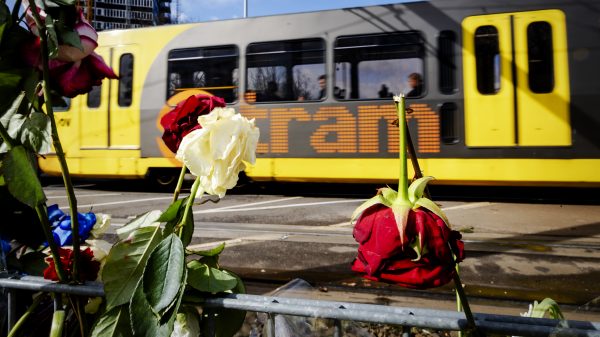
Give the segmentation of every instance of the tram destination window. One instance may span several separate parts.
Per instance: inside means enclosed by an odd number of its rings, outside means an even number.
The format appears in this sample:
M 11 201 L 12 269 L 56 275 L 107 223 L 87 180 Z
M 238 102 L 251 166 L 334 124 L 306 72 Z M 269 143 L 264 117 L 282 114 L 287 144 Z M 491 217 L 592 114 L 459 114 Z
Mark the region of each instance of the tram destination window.
M 133 56 L 130 52 L 126 54 L 124 54 L 120 57 L 119 74 L 118 97 L 118 105 L 121 107 L 126 107 L 130 106 L 132 102 L 133 80 Z
M 418 32 L 409 31 L 381 34 L 358 35 L 340 37 L 336 39 L 334 52 L 335 66 L 335 79 L 334 96 L 340 100 L 363 99 L 388 99 L 394 94 L 405 93 L 407 97 L 421 97 L 425 94 L 423 57 L 424 53 L 424 41 Z
M 292 101 L 317 101 L 325 99 L 326 88 L 325 43 L 323 39 L 317 38 L 307 39 L 267 42 L 253 43 L 249 44 L 246 51 L 246 100 L 250 103 L 259 102 Z
M 548 22 L 540 21 L 529 23 L 527 30 L 528 66 L 529 66 L 528 77 L 530 90 L 535 93 L 549 93 L 553 91 L 554 87 L 554 71 L 553 54 L 552 31 L 552 27 Z
M 478 91 L 482 94 L 496 94 L 500 89 L 500 62 L 501 64 L 500 56 L 498 32 L 497 28 L 488 24 L 487 26 L 481 26 L 476 29 L 474 38 L 477 79 L 477 85 Z
M 439 89 L 442 94 L 452 94 L 457 91 L 456 84 L 456 57 L 455 59 L 456 51 L 456 34 L 452 31 L 447 30 L 445 31 L 441 31 L 438 37 L 438 53 L 437 53 L 439 65 Z
M 223 98 L 228 104 L 237 101 L 238 83 L 238 61 L 239 55 L 238 48 L 233 45 L 226 45 L 224 46 L 215 46 L 183 49 L 171 50 L 168 56 L 168 76 L 167 97 L 170 97 L 180 92 L 191 89 L 199 89 Z

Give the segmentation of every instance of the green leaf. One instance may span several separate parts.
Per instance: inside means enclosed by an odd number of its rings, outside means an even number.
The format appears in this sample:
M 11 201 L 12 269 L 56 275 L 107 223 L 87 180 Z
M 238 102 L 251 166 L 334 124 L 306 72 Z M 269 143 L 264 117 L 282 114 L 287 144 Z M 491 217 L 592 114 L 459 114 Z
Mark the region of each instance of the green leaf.
M 76 4 L 76 0 L 49 0 L 49 2 L 57 4 L 57 5 L 72 6 Z
M 51 128 L 50 119 L 46 114 L 38 112 L 34 112 L 30 114 L 29 118 L 26 118 L 22 125 L 20 140 L 22 144 L 27 146 L 36 153 L 43 154 L 49 153 L 51 149 Z
M 156 314 L 161 315 L 170 308 L 175 301 L 181 287 L 180 283 L 185 269 L 185 258 L 184 249 L 181 241 L 177 235 L 171 234 L 160 242 L 151 254 L 144 271 L 143 280 L 144 285 L 143 289 L 148 303 Z
M 411 209 L 411 206 L 407 204 L 399 204 L 395 203 L 391 205 L 391 206 L 399 233 L 400 240 L 402 244 L 404 244 L 406 227 L 407 227 L 408 217 L 409 213 Z
M 128 305 L 121 305 L 111 309 L 111 310 L 105 312 L 99 317 L 94 326 L 91 333 L 91 337 L 133 337 L 133 333 L 131 328 Z
M 188 284 L 194 288 L 200 291 L 212 293 L 224 292 L 235 288 L 238 282 L 236 277 L 230 274 L 226 271 L 217 269 L 199 261 L 192 261 L 187 264 L 188 272 Z
M 422 198 L 426 187 L 429 181 L 434 180 L 434 178 L 430 176 L 426 176 L 428 177 L 423 177 L 416 180 L 409 186 L 408 191 L 409 200 L 414 204 L 418 199 Z
M 419 198 L 414 204 L 413 210 L 419 207 L 422 207 L 427 209 L 435 214 L 442 219 L 449 228 L 451 227 L 448 219 L 444 213 L 439 207 L 439 206 L 429 199 L 425 198 Z
M 130 305 L 130 310 L 131 324 L 135 336 L 158 337 L 170 337 L 172 332 L 177 313 L 181 304 L 185 288 L 187 273 L 185 269 L 184 270 L 182 278 L 178 280 L 180 287 L 174 304 L 161 316 L 157 316 L 154 312 L 144 292 L 144 278 L 141 279 L 134 292 Z
M 116 233 L 121 240 L 125 239 L 130 236 L 131 233 L 138 229 L 143 227 L 152 226 L 157 223 L 162 213 L 161 211 L 157 210 L 153 210 L 148 212 L 147 212 L 140 215 L 122 227 L 116 230 Z
M 175 232 L 175 228 L 180 224 L 184 214 L 186 205 L 190 197 L 185 197 L 187 198 L 180 199 L 171 204 L 163 214 L 159 220 L 161 222 L 166 222 L 165 228 L 163 232 L 163 237 Z M 193 213 L 188 211 L 188 216 L 181 226 L 183 226 L 181 238 L 183 245 L 186 246 L 190 244 L 193 234 L 194 226 Z
M 557 302 L 550 298 L 546 298 L 539 303 L 535 300 L 532 308 L 530 317 L 539 318 L 543 318 L 547 311 L 552 319 L 556 319 L 565 320 L 564 315 L 563 315 Z
M 17 87 L 22 77 L 23 77 L 20 71 L 12 70 L 13 71 L 8 70 L 4 70 L 0 72 L 0 87 L 15 88 Z
M 210 320 L 214 321 L 214 327 L 215 337 L 230 337 L 235 335 L 241 328 L 245 320 L 246 312 L 244 311 L 229 309 L 205 308 L 203 309 L 201 322 L 202 336 L 210 336 Z M 227 272 L 238 280 L 236 287 L 231 290 L 231 293 L 237 293 L 242 294 L 246 292 L 245 288 L 242 281 L 238 276 L 231 272 Z
M 200 256 L 211 257 L 219 255 L 224 249 L 225 248 L 225 244 L 224 242 L 209 250 L 186 250 L 192 254 L 198 255 Z
M 6 129 L 8 134 L 13 141 L 13 145 L 19 138 L 19 134 L 21 131 L 22 126 L 24 122 L 24 116 L 18 114 L 19 109 L 22 103 L 25 96 L 25 92 L 21 92 L 12 102 L 12 103 L 8 110 L 4 113 L 0 119 L 0 122 L 5 129 Z M 8 151 L 9 146 L 1 139 L 3 141 L 0 147 L 0 153 L 4 153 Z
M 55 58 L 58 54 L 58 49 L 59 43 L 57 34 L 55 28 L 53 18 L 48 13 L 45 19 L 45 23 L 47 35 L 47 40 L 49 56 L 51 58 Z
M 177 200 L 168 206 L 168 207 L 157 220 L 159 222 L 170 222 L 177 219 L 178 215 L 179 212 L 183 204 L 187 199 L 187 196 L 186 198 L 180 199 Z
M 79 34 L 72 30 L 67 29 L 62 25 L 58 26 L 57 24 L 58 31 L 61 39 L 64 43 L 77 48 L 83 51 L 83 46 L 82 46 Z
M 28 151 L 22 146 L 16 146 L 9 151 L 3 161 L 3 172 L 9 192 L 19 201 L 33 208 L 44 203 L 46 198 L 36 172 L 32 163 Z
M 102 278 L 106 295 L 107 305 L 107 310 L 129 302 L 134 291 L 139 281 L 142 277 L 145 265 L 152 251 L 159 243 L 161 239 L 161 231 L 159 226 L 153 226 L 138 228 L 131 233 L 128 238 L 115 244 L 107 257 L 105 265 L 102 272 Z
M 2 39 L 5 29 L 10 26 L 11 21 L 10 21 L 12 17 L 9 9 L 6 5 L 5 3 L 1 3 L 0 6 L 0 44 L 2 43 Z

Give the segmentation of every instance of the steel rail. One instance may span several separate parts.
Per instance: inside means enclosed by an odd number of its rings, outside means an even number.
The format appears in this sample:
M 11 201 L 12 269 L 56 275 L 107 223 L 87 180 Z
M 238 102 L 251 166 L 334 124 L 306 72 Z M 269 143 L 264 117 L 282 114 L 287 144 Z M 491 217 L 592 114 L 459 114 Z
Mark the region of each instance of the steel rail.
M 399 325 L 411 327 L 430 328 L 445 330 L 460 330 L 469 327 L 464 313 L 445 310 L 385 306 L 380 305 L 318 300 L 286 297 L 238 294 L 229 294 L 207 299 L 201 305 L 208 307 L 263 312 L 275 316 L 279 314 L 328 319 Z M 600 322 L 590 322 L 586 321 L 542 319 L 516 316 L 489 314 L 475 314 L 477 325 L 483 332 L 509 335 L 530 336 L 567 336 L 600 337 Z M 59 284 L 39 277 L 29 276 L 19 276 L 7 277 L 0 277 L 0 288 L 62 293 L 96 297 L 104 296 L 103 284 L 96 282 L 90 282 L 80 285 Z M 10 301 L 14 306 L 14 300 Z

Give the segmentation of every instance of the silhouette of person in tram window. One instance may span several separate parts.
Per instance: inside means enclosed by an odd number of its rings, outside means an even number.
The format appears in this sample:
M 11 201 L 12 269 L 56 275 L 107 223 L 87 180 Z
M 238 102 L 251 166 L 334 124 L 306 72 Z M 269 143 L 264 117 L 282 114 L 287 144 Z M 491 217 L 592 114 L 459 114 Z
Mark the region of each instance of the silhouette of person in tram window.
M 406 97 L 419 97 L 422 95 L 423 89 L 423 82 L 421 74 L 417 73 L 411 73 L 408 77 L 408 83 L 410 88 L 411 89 L 407 92 Z
M 278 88 L 278 84 L 274 81 L 269 81 L 267 84 L 266 92 L 265 90 L 258 101 L 277 101 L 281 100 L 281 97 L 277 94 Z
M 320 100 L 325 98 L 326 94 L 326 75 L 324 74 L 322 75 L 320 75 L 318 79 L 318 83 L 320 88 L 319 95 L 318 99 Z
M 387 98 L 392 97 L 392 93 L 389 92 L 389 89 L 387 85 L 383 84 L 382 84 L 381 88 L 378 92 L 379 98 Z

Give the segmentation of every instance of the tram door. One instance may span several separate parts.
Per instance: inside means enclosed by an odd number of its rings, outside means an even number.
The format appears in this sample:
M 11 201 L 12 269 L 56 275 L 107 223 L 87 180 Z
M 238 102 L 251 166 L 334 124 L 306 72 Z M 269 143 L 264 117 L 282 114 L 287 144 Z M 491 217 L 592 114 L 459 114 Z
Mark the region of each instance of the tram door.
M 139 149 L 139 110 L 135 110 L 132 105 L 133 101 L 133 84 L 134 62 L 133 57 L 136 46 L 119 46 L 107 48 L 99 48 L 95 50 L 118 76 L 118 80 L 104 79 L 101 85 L 95 87 L 86 96 L 80 110 L 80 137 L 82 150 L 107 149 Z
M 463 36 L 463 60 L 465 103 L 465 136 L 467 146 L 476 147 L 541 146 L 571 146 L 571 132 L 569 112 L 570 99 L 565 16 L 560 10 L 542 10 L 536 11 L 485 15 L 468 17 L 462 22 Z
M 79 131 L 80 146 L 81 150 L 88 150 L 105 149 L 109 147 L 108 136 L 108 97 L 110 90 L 110 81 L 104 79 L 101 86 L 95 86 L 84 98 L 81 106 L 79 110 L 80 116 Z M 110 64 L 110 49 L 99 47 L 94 51 L 102 57 L 105 63 Z

